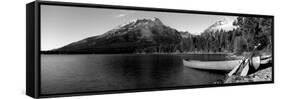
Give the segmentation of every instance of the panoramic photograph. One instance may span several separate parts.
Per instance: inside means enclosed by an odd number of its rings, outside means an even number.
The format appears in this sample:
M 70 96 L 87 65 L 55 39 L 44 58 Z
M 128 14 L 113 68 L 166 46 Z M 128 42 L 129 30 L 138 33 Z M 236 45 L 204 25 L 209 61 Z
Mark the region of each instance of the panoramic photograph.
M 100 8 L 79 7 L 47 5 L 41 5 L 40 17 L 41 27 L 40 41 L 41 69 L 41 81 L 40 92 L 45 95 L 54 94 L 88 92 L 97 92 L 123 90 L 146 89 L 168 88 L 204 85 L 218 85 L 248 83 L 263 82 L 273 81 L 273 19 L 268 17 L 235 16 L 187 13 L 165 12 Z

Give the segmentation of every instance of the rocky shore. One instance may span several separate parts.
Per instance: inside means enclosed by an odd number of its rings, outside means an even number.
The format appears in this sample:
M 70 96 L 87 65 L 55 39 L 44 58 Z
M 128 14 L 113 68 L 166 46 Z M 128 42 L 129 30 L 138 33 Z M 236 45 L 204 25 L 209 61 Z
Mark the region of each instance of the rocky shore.
M 267 68 L 259 70 L 256 72 L 246 76 L 240 76 L 234 75 L 227 78 L 224 83 L 244 83 L 251 82 L 266 81 L 272 81 L 272 67 L 267 67 Z

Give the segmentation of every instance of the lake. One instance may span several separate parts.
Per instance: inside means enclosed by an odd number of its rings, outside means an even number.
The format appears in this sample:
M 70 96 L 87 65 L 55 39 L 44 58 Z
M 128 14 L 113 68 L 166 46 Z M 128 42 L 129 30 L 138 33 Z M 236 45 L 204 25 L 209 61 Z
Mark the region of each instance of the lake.
M 41 94 L 51 94 L 66 93 L 96 91 L 118 90 L 131 89 L 157 88 L 166 87 L 184 86 L 201 85 L 212 84 L 219 79 L 224 78 L 224 73 L 215 71 L 208 71 L 189 68 L 183 66 L 182 59 L 186 58 L 200 60 L 224 60 L 226 55 L 220 54 L 184 54 L 186 55 L 178 54 L 103 54 L 92 54 L 70 55 L 51 55 L 41 54 Z

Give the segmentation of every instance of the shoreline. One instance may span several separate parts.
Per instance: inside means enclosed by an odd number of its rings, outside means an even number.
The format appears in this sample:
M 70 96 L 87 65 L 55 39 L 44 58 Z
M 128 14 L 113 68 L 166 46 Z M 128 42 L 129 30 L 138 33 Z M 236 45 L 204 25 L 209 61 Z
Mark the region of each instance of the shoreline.
M 272 65 L 271 67 L 267 67 L 267 68 L 256 71 L 256 72 L 246 76 L 240 76 L 234 75 L 227 78 L 223 83 L 223 84 L 236 83 L 249 83 L 253 82 L 266 81 L 272 81 Z

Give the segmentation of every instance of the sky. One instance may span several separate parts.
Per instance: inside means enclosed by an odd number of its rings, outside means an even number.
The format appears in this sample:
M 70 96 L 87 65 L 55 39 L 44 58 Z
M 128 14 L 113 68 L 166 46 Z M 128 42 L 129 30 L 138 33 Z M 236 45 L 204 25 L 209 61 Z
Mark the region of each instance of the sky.
M 228 20 L 234 20 L 236 16 L 225 16 L 213 15 L 193 14 L 181 13 L 161 12 L 151 11 L 129 10 L 108 9 L 102 8 L 98 8 L 76 7 L 63 6 L 45 5 L 41 5 L 41 50 L 49 50 L 62 47 L 73 42 L 81 40 L 85 38 L 93 36 L 100 35 L 122 24 L 126 24 L 133 20 L 140 19 L 151 19 L 155 17 L 159 18 L 164 24 L 180 31 L 187 31 L 193 34 L 199 34 L 211 25 L 218 21 L 224 18 Z

